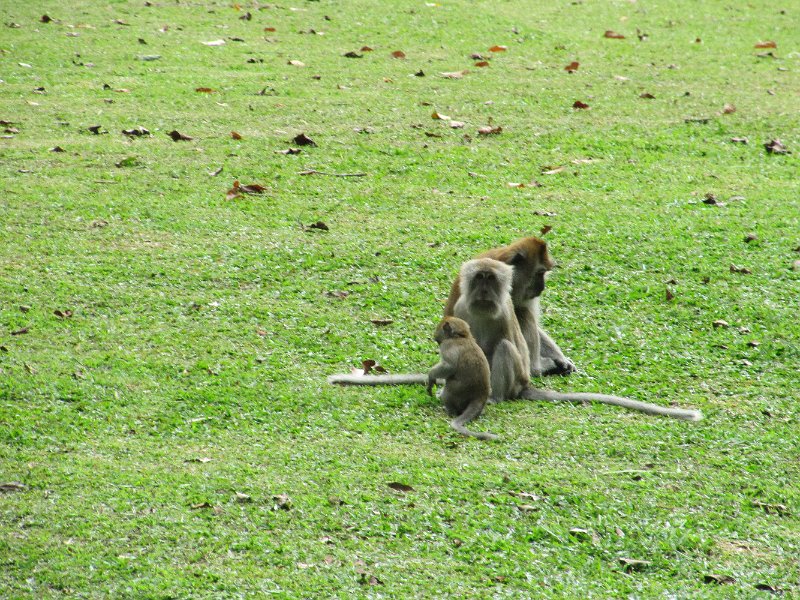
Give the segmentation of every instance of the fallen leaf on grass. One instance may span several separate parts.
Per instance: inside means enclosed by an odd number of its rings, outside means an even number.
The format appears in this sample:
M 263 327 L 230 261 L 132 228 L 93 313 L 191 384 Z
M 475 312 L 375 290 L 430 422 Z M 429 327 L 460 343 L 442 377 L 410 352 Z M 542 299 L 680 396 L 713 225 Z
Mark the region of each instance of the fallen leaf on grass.
M 0 493 L 4 493 L 19 492 L 27 490 L 27 486 L 19 482 L 5 482 L 0 484 Z
M 453 120 L 448 123 L 448 125 L 452 128 L 457 129 L 465 127 L 465 123 L 460 121 L 457 121 Z
M 752 274 L 751 270 L 745 267 L 741 267 L 734 265 L 736 264 L 731 264 L 730 267 L 730 271 L 731 273 Z
M 109 132 L 107 131 L 101 131 L 102 127 L 101 125 L 94 125 L 96 126 L 91 126 L 87 128 L 91 133 L 95 135 L 106 134 Z
M 731 104 L 727 103 L 726 103 L 723 108 L 723 114 L 732 114 L 736 112 L 737 110 L 735 106 Z
M 290 60 L 286 63 L 292 66 L 299 67 L 305 67 L 306 65 L 302 61 L 296 60 Z
M 729 140 L 733 143 L 738 143 L 745 144 L 745 145 L 749 143 L 749 141 L 747 137 L 734 137 Z
M 49 149 L 50 152 L 61 153 L 66 151 L 62 148 L 63 147 L 58 146 Z
M 344 299 L 348 297 L 351 293 L 347 291 L 328 291 L 324 293 L 326 296 L 340 299 Z
M 606 30 L 604 34 L 604 37 L 610 39 L 625 39 L 625 36 L 612 30 Z
M 566 166 L 558 166 L 554 167 L 550 166 L 546 166 L 541 168 L 541 173 L 544 175 L 549 175 L 556 174 L 562 172 L 566 170 Z
M 769 584 L 762 584 L 764 583 L 755 585 L 755 589 L 760 591 L 764 591 L 775 594 L 782 594 L 783 590 Z
M 501 133 L 503 130 L 501 126 L 496 126 L 488 125 L 486 126 L 480 127 L 477 131 L 479 135 L 495 135 Z
M 385 326 L 389 325 L 393 323 L 393 319 L 371 319 L 371 323 L 372 323 L 377 326 Z
M 474 62 L 474 66 L 479 68 L 483 68 L 491 66 L 489 65 L 491 64 L 487 61 L 480 61 L 475 63 Z
M 206 457 L 195 457 L 193 458 L 187 459 L 183 462 L 190 463 L 199 463 L 204 464 L 209 462 L 213 459 Z
M 454 72 L 441 72 L 440 74 L 443 78 L 454 79 L 461 79 L 464 75 L 469 73 L 469 71 L 465 69 L 465 70 Z
M 325 223 L 321 221 L 317 221 L 317 222 L 311 224 L 307 226 L 306 225 L 306 229 L 317 229 L 323 231 L 329 231 L 329 226 Z
M 753 500 L 751 503 L 753 507 L 762 509 L 766 513 L 770 515 L 774 515 L 783 516 L 789 514 L 789 510 L 787 506 L 782 504 L 771 504 L 759 501 L 760 500 Z
M 363 54 L 358 54 L 358 53 L 354 51 L 350 51 L 346 53 L 342 56 L 349 58 L 354 58 L 356 59 L 363 58 Z
M 391 482 L 387 484 L 391 489 L 405 493 L 410 492 L 415 490 L 412 486 L 398 482 Z
M 713 192 L 706 193 L 702 202 L 705 204 L 714 205 L 721 205 L 716 196 Z
M 301 133 L 294 137 L 292 141 L 296 144 L 300 146 L 308 146 L 315 147 L 318 145 L 304 133 Z
M 122 131 L 123 134 L 129 137 L 137 137 L 150 136 L 152 132 L 141 126 L 139 126 L 131 129 L 123 130 Z
M 373 50 L 374 49 L 368 46 L 362 46 L 360 49 L 361 52 L 372 52 Z
M 674 295 L 672 291 L 668 288 L 665 288 L 665 298 L 667 301 L 671 301 L 674 299 Z
M 216 170 L 208 172 L 209 175 L 213 177 L 215 177 L 220 174 L 223 170 L 223 167 L 220 167 L 216 169 Z
M 636 571 L 640 571 L 651 565 L 651 561 L 643 560 L 639 560 L 627 558 L 618 558 L 619 562 L 622 564 L 623 568 L 626 572 Z
M 488 49 L 490 52 L 500 53 L 498 52 L 506 52 L 508 48 L 506 47 L 508 46 L 500 45 L 496 45 L 491 47 Z
M 564 70 L 570 73 L 576 72 L 578 70 L 580 63 L 576 61 L 571 62 L 571 63 L 564 67 Z
M 643 99 L 655 99 L 655 97 L 652 93 L 646 92 L 642 93 L 641 93 L 639 97 Z
M 11 336 L 16 336 L 25 334 L 29 333 L 29 327 L 24 327 L 17 330 L 11 332 Z
M 404 59 L 406 58 L 406 54 L 402 51 L 398 50 L 391 52 L 391 57 L 398 59 Z
M 224 43 L 226 43 L 224 39 L 218 39 L 206 42 L 200 42 L 204 45 L 209 46 L 221 46 L 226 44 Z
M 302 151 L 299 149 L 290 147 L 289 149 L 275 151 L 275 153 L 279 154 L 290 155 L 296 155 L 301 153 Z
M 226 193 L 226 199 L 229 200 L 236 198 L 244 194 L 261 194 L 265 192 L 266 188 L 257 184 L 241 185 L 239 181 L 235 180 L 231 189 Z
M 194 139 L 189 136 L 185 135 L 181 133 L 176 130 L 171 131 L 166 134 L 175 142 L 180 141 L 190 141 Z
M 581 109 L 586 110 L 584 109 L 588 109 L 591 107 L 589 105 L 579 100 L 578 100 L 573 103 L 572 108 L 575 109 Z
M 243 504 L 252 502 L 252 499 L 250 495 L 239 492 L 236 492 L 234 496 L 234 500 L 236 503 Z
M 230 134 L 232 139 L 237 140 L 241 140 L 243 139 L 242 135 L 235 131 L 231 131 L 231 133 Z
M 729 323 L 724 320 L 720 319 L 718 319 L 712 323 L 713 328 L 717 329 L 720 328 L 727 328 L 730 326 Z
M 439 120 L 450 120 L 450 117 L 446 115 L 441 114 L 435 111 L 434 111 L 431 116 L 432 119 Z
M 208 502 L 202 502 L 200 503 L 192 504 L 190 509 L 196 510 L 213 508 L 212 504 Z
M 725 575 L 713 574 L 709 574 L 704 576 L 703 581 L 706 584 L 711 584 L 711 583 L 719 585 L 736 583 L 736 581 L 733 577 Z
M 207 87 L 199 87 L 195 89 L 196 92 L 203 93 L 215 93 L 216 91 L 215 89 Z
M 784 145 L 781 140 L 776 138 L 764 144 L 767 153 L 772 154 L 790 154 L 790 152 Z
M 275 503 L 272 510 L 290 510 L 292 507 L 292 503 L 291 499 L 288 495 L 284 494 L 273 495 L 272 499 Z
M 777 45 L 775 41 L 769 40 L 770 41 L 757 42 L 759 43 L 755 44 L 754 48 L 760 49 L 771 48 L 777 48 Z
M 540 235 L 543 236 L 547 234 L 548 232 L 552 230 L 552 226 L 548 225 L 546 225 L 542 227 L 540 231 Z

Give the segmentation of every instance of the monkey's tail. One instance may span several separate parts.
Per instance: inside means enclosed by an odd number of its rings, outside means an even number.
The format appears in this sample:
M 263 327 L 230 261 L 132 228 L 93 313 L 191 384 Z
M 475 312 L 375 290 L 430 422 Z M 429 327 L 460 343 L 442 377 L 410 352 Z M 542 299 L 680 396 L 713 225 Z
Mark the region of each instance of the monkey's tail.
M 452 420 L 450 424 L 452 428 L 462 435 L 474 437 L 483 440 L 494 440 L 499 439 L 497 435 L 486 432 L 474 432 L 466 428 L 464 425 L 478 417 L 482 413 L 483 407 L 482 403 L 478 402 L 472 402 L 464 411 L 461 415 Z
M 428 376 L 424 374 L 407 374 L 385 375 L 337 374 L 339 375 L 332 375 L 327 378 L 328 383 L 342 385 L 362 385 L 366 386 L 385 385 L 427 384 Z
M 586 401 L 604 403 L 619 406 L 627 409 L 640 411 L 646 414 L 670 417 L 683 420 L 694 421 L 702 420 L 703 416 L 700 411 L 665 407 L 611 395 L 592 393 L 561 393 L 550 390 L 527 388 L 521 393 L 521 398 L 532 400 L 541 400 L 557 402 L 582 402 Z

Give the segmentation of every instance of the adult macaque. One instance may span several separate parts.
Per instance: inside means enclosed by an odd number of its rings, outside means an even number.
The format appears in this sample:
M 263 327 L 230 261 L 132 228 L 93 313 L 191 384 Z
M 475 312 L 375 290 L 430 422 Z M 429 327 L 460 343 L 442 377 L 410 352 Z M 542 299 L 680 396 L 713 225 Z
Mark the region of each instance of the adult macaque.
M 471 334 L 469 325 L 464 321 L 455 317 L 445 317 L 436 329 L 435 338 L 439 345 L 440 361 L 430 370 L 427 380 L 427 391 L 431 396 L 433 387 L 438 380 L 444 380 L 445 384 L 439 394 L 449 415 L 456 417 L 450 423 L 451 427 L 461 434 L 485 440 L 493 440 L 498 438 L 492 433 L 472 432 L 466 428 L 465 424 L 480 416 L 488 400 L 490 393 L 490 369 L 486 357 Z
M 491 258 L 505 263 L 513 267 L 513 274 L 511 296 L 519 326 L 528 346 L 530 368 L 532 376 L 547 375 L 568 375 L 576 370 L 575 365 L 566 357 L 558 346 L 539 324 L 540 307 L 539 298 L 545 287 L 546 274 L 555 266 L 548 253 L 546 243 L 541 239 L 534 237 L 526 237 L 507 246 L 496 248 L 483 253 L 477 258 Z M 460 276 L 453 283 L 444 314 L 453 316 L 455 306 L 461 295 Z
M 453 315 L 467 322 L 478 345 L 485 355 L 490 366 L 492 397 L 493 401 L 518 398 L 530 384 L 530 365 L 528 348 L 515 315 L 511 295 L 513 268 L 504 263 L 490 258 L 481 258 L 468 261 L 462 265 L 459 276 L 459 286 L 461 293 L 453 308 Z

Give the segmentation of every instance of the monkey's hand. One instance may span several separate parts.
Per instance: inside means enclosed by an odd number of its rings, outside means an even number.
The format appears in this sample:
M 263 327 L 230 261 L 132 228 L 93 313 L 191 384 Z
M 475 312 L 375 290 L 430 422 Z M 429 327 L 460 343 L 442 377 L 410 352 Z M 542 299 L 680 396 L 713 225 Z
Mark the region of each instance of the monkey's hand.
M 531 372 L 535 376 L 547 376 L 554 375 L 567 376 L 577 371 L 577 367 L 568 358 L 556 358 L 542 357 L 542 371 L 538 373 Z
M 433 388 L 436 383 L 436 379 L 430 376 L 429 375 L 426 390 L 429 396 L 433 396 Z

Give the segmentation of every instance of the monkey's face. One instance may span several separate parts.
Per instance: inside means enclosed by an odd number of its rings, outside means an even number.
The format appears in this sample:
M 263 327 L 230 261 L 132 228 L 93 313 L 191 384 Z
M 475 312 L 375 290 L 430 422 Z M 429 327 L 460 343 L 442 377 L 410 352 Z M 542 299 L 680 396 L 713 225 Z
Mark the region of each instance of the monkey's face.
M 470 285 L 470 303 L 474 306 L 488 308 L 493 308 L 499 304 L 501 285 L 493 271 L 488 269 L 476 271 L 473 276 Z

